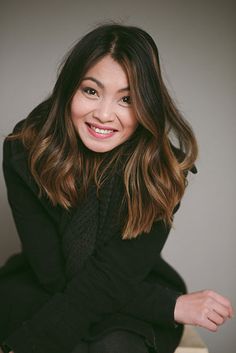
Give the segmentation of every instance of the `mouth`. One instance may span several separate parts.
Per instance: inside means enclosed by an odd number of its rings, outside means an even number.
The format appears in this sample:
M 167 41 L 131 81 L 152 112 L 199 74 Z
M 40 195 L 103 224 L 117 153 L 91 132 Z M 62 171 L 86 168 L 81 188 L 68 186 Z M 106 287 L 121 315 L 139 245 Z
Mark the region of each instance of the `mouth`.
M 99 134 L 101 134 L 105 135 L 110 134 L 114 132 L 118 131 L 118 130 L 110 128 L 111 127 L 100 127 L 96 125 L 88 123 L 85 124 L 88 125 L 90 129 L 91 129 Z
M 92 136 L 100 138 L 107 138 L 113 136 L 118 130 L 105 127 L 102 128 L 98 127 L 97 126 L 86 122 L 86 124 L 90 133 Z

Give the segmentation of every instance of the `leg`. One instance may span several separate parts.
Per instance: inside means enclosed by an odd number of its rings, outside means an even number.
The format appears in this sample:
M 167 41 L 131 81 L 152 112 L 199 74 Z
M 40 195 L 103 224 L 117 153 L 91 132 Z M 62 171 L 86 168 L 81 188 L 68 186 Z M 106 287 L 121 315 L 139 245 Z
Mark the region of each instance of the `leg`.
M 175 328 L 171 328 L 156 326 L 154 329 L 156 337 L 157 347 L 157 352 L 160 353 L 174 353 L 181 339 L 183 332 L 184 325 L 179 325 L 179 326 Z
M 123 330 L 117 330 L 107 334 L 99 340 L 96 341 L 89 344 L 89 353 L 148 353 L 148 348 L 145 343 L 143 337 L 135 333 Z

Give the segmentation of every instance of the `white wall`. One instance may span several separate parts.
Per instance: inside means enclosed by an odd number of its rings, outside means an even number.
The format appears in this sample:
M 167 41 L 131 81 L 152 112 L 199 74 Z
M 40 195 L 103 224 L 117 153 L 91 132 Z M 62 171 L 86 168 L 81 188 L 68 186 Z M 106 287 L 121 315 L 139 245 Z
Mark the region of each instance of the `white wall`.
M 236 245 L 235 228 L 235 203 L 236 195 L 235 180 L 236 164 L 235 149 L 236 145 L 235 98 L 235 7 L 232 1 L 183 1 L 118 1 L 114 3 L 107 0 L 91 2 L 77 1 L 42 1 L 12 0 L 1 3 L 0 22 L 1 57 L 0 76 L 1 137 L 9 133 L 16 122 L 27 115 L 32 108 L 46 96 L 55 82 L 57 66 L 64 54 L 78 38 L 87 32 L 91 27 L 105 19 L 121 20 L 126 24 L 133 24 L 144 28 L 154 37 L 159 48 L 166 80 L 181 109 L 194 128 L 199 142 L 200 154 L 197 165 L 199 172 L 197 176 L 190 177 L 189 186 L 175 220 L 175 230 L 172 231 L 164 252 L 165 256 L 180 272 L 186 280 L 190 291 L 206 288 L 212 288 L 229 297 L 236 308 L 235 253 Z M 19 249 L 19 243 L 6 199 L 6 192 L 2 174 L 0 178 L 1 237 L 0 242 L 0 263 L 4 262 L 8 256 Z M 213 353 L 235 353 L 236 337 L 236 323 L 234 319 L 221 328 L 217 334 L 198 329 Z

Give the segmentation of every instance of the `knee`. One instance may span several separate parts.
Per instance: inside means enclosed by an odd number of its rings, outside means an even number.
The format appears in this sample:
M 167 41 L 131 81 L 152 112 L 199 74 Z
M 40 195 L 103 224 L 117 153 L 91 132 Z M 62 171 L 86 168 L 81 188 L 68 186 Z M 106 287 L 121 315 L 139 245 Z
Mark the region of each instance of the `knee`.
M 130 332 L 121 330 L 117 330 L 107 334 L 99 340 L 90 344 L 89 347 L 89 353 L 148 353 L 148 349 L 144 341 L 143 337 L 137 334 Z

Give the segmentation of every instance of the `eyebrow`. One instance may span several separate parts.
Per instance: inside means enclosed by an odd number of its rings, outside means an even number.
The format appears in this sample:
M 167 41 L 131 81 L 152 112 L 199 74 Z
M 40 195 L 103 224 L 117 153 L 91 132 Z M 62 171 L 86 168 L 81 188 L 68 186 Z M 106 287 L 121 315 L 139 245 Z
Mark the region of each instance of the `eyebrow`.
M 89 76 L 90 77 L 84 77 L 82 81 L 86 80 L 90 80 L 94 82 L 102 89 L 104 89 L 104 85 L 100 81 L 93 77 Z M 122 88 L 117 91 L 119 92 L 128 91 L 130 90 L 130 86 L 128 86 L 123 88 Z

